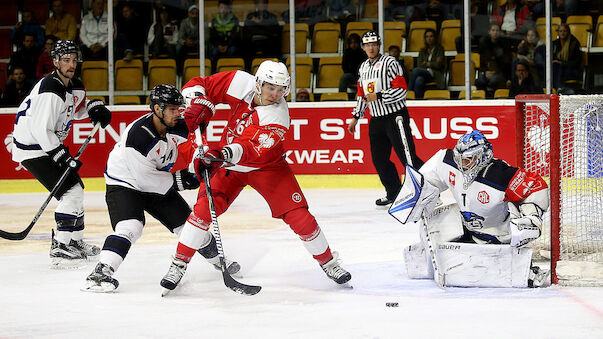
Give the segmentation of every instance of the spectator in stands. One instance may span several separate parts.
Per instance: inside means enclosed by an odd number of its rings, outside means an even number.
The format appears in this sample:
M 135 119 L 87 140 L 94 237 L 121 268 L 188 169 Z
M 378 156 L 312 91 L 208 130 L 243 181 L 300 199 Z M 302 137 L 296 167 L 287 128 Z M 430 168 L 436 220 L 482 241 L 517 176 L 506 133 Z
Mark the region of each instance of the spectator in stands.
M 147 37 L 147 41 L 150 47 L 150 50 L 153 58 L 158 58 L 162 55 L 166 55 L 170 58 L 176 59 L 178 39 L 178 27 L 176 23 L 171 21 L 169 14 L 166 8 L 161 8 L 159 15 L 159 21 L 150 27 Z
M 36 70 L 36 79 L 40 79 L 48 74 L 54 70 L 54 65 L 52 61 L 51 52 L 55 44 L 58 39 L 54 35 L 50 35 L 46 37 L 44 49 L 40 55 L 38 59 Z
M 11 42 L 19 48 L 22 46 L 21 43 L 23 40 L 25 33 L 32 33 L 34 37 L 34 42 L 35 46 L 39 49 L 43 48 L 44 42 L 44 30 L 36 21 L 31 10 L 22 10 L 22 21 L 17 22 L 13 28 L 10 36 Z
M 337 21 L 343 22 L 347 22 L 355 20 L 356 16 L 355 6 L 353 0 L 328 0 L 328 15 L 330 19 Z
M 353 33 L 348 36 L 347 42 L 348 48 L 344 51 L 342 59 L 342 67 L 344 74 L 340 77 L 339 86 L 339 92 L 346 92 L 348 88 L 356 89 L 356 84 L 358 80 L 358 72 L 360 64 L 367 59 L 367 56 L 360 46 L 360 35 Z M 356 93 L 356 91 L 353 91 L 352 96 Z M 351 100 L 354 97 L 350 97 Z
M 526 33 L 529 28 L 533 27 L 534 23 L 532 16 L 532 14 L 527 6 L 520 5 L 519 0 L 508 0 L 497 9 L 493 12 L 493 19 L 497 22 L 503 33 L 505 38 L 510 39 L 514 47 L 522 40 L 522 35 Z
M 471 50 L 477 52 L 477 47 L 480 41 L 483 37 L 488 35 L 489 17 L 485 14 L 485 10 L 481 7 L 481 3 L 473 1 L 471 3 L 471 9 L 470 18 L 471 24 L 470 28 L 471 30 L 470 38 Z M 464 29 L 461 29 L 461 34 L 459 37 L 455 38 L 455 42 L 457 53 L 465 53 L 464 48 Z M 464 16 L 461 16 L 461 27 L 464 27 Z
M 92 0 L 92 10 L 82 18 L 80 30 L 80 37 L 82 44 L 80 47 L 82 52 L 83 58 L 88 61 L 99 60 L 107 60 L 108 28 L 108 18 L 107 14 L 104 10 L 105 5 L 104 0 Z
M 411 9 L 407 11 L 410 16 L 410 21 L 421 20 L 431 20 L 436 22 L 436 27 L 438 31 L 442 23 L 441 22 L 447 18 L 447 13 L 445 7 L 441 5 L 440 0 L 428 0 L 430 1 L 421 2 L 409 8 Z
M 544 41 L 540 40 L 539 35 L 536 29 L 530 28 L 526 34 L 525 38 L 519 44 L 517 48 L 517 57 L 515 63 L 519 60 L 524 60 L 529 64 L 530 68 L 530 72 L 532 76 L 536 81 L 540 81 L 540 77 L 537 72 L 535 66 L 535 54 L 538 47 L 544 45 Z
M 566 23 L 562 23 L 559 27 L 558 32 L 558 38 L 553 43 L 552 47 L 553 87 L 556 88 L 564 87 L 567 80 L 579 80 L 582 73 L 582 53 L 580 49 L 580 44 L 576 37 L 571 34 L 570 28 Z
M 218 0 L 218 13 L 212 21 L 212 26 L 210 32 L 210 56 L 215 61 L 222 56 L 230 57 L 236 54 L 238 50 L 239 24 L 238 18 L 232 13 L 230 0 Z
M 269 56 L 279 56 L 280 52 L 280 29 L 276 15 L 267 10 L 268 4 L 268 0 L 255 0 L 255 11 L 248 14 L 244 23 L 243 39 L 247 43 L 246 52 L 250 54 L 248 57 L 252 58 L 256 55 Z
M 389 0 L 389 6 L 385 8 L 384 14 L 386 21 L 405 21 L 407 28 L 410 24 L 411 18 L 414 14 L 415 10 L 413 5 L 408 5 L 408 0 Z
M 403 76 L 406 82 L 410 81 L 409 80 L 409 76 L 408 71 L 405 64 L 404 65 L 404 60 L 401 56 L 401 49 L 399 46 L 395 45 L 391 45 L 388 49 L 388 54 L 398 61 L 403 70 Z
M 327 11 L 324 0 L 295 0 L 295 10 L 296 22 L 300 23 L 301 22 L 306 23 L 312 25 L 318 22 L 326 21 L 327 15 L 326 17 Z M 283 20 L 287 23 L 289 23 L 289 10 L 285 10 L 281 16 Z
M 437 42 L 437 38 L 435 30 L 429 28 L 425 30 L 424 37 L 425 46 L 420 50 L 417 62 L 417 67 L 413 68 L 410 77 L 410 81 L 407 89 L 414 91 L 416 99 L 422 99 L 425 91 L 425 84 L 436 81 L 436 89 L 446 89 L 445 75 L 446 60 L 444 54 L 444 48 Z
M 579 0 L 556 0 L 551 2 L 552 6 L 551 10 L 553 14 L 552 16 L 556 16 L 561 17 L 564 22 L 568 15 L 569 16 L 578 14 L 578 8 Z M 541 17 L 545 16 L 545 5 L 544 1 L 539 1 L 538 3 L 534 4 L 533 9 L 534 15 L 537 17 Z
M 297 91 L 296 96 L 296 102 L 310 102 L 310 95 L 308 90 L 304 88 L 301 88 Z
M 475 84 L 478 89 L 486 90 L 487 97 L 492 97 L 495 90 L 496 89 L 505 87 L 506 80 L 510 78 L 511 67 L 512 67 L 511 55 L 507 41 L 500 38 L 500 29 L 497 23 L 490 24 L 489 35 L 481 39 L 479 48 L 480 58 L 480 71 Z
M 141 19 L 133 6 L 126 4 L 121 8 L 121 16 L 117 19 L 116 38 L 116 58 L 120 59 L 122 58 L 127 61 L 132 60 L 133 56 L 139 54 L 143 54 L 144 50 L 144 44 L 147 26 L 141 23 Z
M 530 68 L 529 63 L 525 60 L 519 60 L 516 65 L 515 72 L 515 76 L 510 83 L 509 98 L 513 98 L 519 94 L 543 94 L 542 88 L 534 79 L 530 73 Z
M 179 43 L 180 47 L 178 65 L 179 72 L 182 71 L 184 60 L 189 57 L 198 57 L 199 53 L 199 8 L 195 5 L 191 5 L 188 9 L 188 17 L 181 21 L 179 31 Z
M 63 4 L 61 0 L 53 0 L 52 3 L 52 9 L 53 15 L 46 21 L 45 25 L 46 29 L 45 34 L 48 35 L 52 35 L 56 36 L 60 40 L 75 40 L 76 36 L 77 26 L 76 20 L 71 14 L 64 11 Z
M 27 79 L 27 77 L 23 67 L 19 66 L 14 66 L 12 69 L 10 80 L 7 82 L 5 92 L 4 90 L 2 102 L 4 106 L 19 106 L 22 101 L 29 93 L 33 87 L 33 83 Z
M 12 54 L 9 64 L 10 68 L 14 68 L 18 66 L 22 67 L 24 72 L 28 79 L 36 79 L 36 67 L 38 60 L 39 56 L 41 52 L 35 45 L 34 40 L 34 36 L 32 32 L 26 32 L 23 39 L 22 43 L 22 47 L 16 52 Z

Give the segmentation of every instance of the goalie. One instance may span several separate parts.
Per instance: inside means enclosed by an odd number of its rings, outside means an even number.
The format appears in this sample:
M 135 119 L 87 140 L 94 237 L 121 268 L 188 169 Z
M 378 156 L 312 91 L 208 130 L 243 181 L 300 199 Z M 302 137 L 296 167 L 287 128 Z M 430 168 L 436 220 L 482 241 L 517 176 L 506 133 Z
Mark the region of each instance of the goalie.
M 480 131 L 475 130 L 462 136 L 454 149 L 441 149 L 422 166 L 419 172 L 408 166 L 404 186 L 390 210 L 391 214 L 403 223 L 421 221 L 426 223 L 426 229 L 435 245 L 435 254 L 439 273 L 445 275 L 446 286 L 475 287 L 541 287 L 548 283 L 550 273 L 531 264 L 532 249 L 524 246 L 540 236 L 544 212 L 549 208 L 548 186 L 540 176 L 509 165 L 502 160 L 494 158 L 491 144 Z M 409 278 L 433 278 L 433 269 L 425 241 L 425 231 L 421 228 L 421 242 L 405 248 L 404 257 Z M 450 189 L 456 203 L 435 208 L 440 192 Z

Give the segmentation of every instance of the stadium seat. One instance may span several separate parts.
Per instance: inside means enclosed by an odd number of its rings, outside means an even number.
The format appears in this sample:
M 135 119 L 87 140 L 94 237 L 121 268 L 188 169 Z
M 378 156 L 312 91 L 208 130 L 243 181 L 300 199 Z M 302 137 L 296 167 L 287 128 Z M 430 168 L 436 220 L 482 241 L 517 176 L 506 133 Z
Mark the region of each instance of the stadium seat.
M 471 100 L 475 100 L 486 99 L 486 95 L 485 90 L 471 90 Z M 465 90 L 462 90 L 459 95 L 458 99 L 465 99 Z
M 296 45 L 295 49 L 296 54 L 299 53 L 308 53 L 307 46 L 308 48 L 308 40 L 310 36 L 309 32 L 309 28 L 308 24 L 304 23 L 295 23 L 295 33 Z M 290 24 L 284 24 L 282 32 L 282 54 L 289 54 L 290 50 Z
M 593 26 L 592 17 L 588 15 L 582 16 L 571 16 L 567 17 L 566 23 L 569 25 L 572 36 L 573 35 L 577 38 L 580 43 L 580 47 L 590 47 L 589 40 L 590 42 L 590 32 Z
M 187 83 L 191 78 L 200 76 L 200 61 L 197 57 L 192 59 L 186 59 L 183 66 L 183 85 Z M 211 73 L 211 60 L 206 58 L 205 61 L 205 76 L 209 76 Z
M 216 66 L 216 72 L 223 72 L 235 70 L 245 70 L 245 66 L 244 59 L 242 58 L 220 58 L 222 59 L 218 59 Z
M 384 24 L 384 46 L 385 50 L 388 50 L 389 46 L 395 45 L 399 47 L 403 50 L 404 44 L 404 37 L 406 33 L 406 25 L 404 21 L 385 21 Z
M 177 77 L 176 61 L 173 59 L 150 59 L 148 66 L 148 88 L 151 89 L 155 86 L 161 84 L 165 84 L 176 85 L 176 75 Z
M 204 5 L 204 11 L 205 23 L 209 23 L 215 18 L 218 13 L 218 0 L 205 0 L 203 1 Z M 237 18 L 241 21 L 243 21 L 246 19 L 244 18 Z
M 297 57 L 296 60 L 295 73 L 296 71 L 296 88 L 310 88 L 312 84 L 313 62 L 312 58 L 306 57 Z M 286 62 L 289 72 L 291 72 L 290 61 L 289 57 Z
M 415 98 L 415 92 L 411 90 L 409 90 L 408 92 L 407 90 L 406 99 L 409 100 L 414 100 Z
M 239 22 L 244 22 L 247 15 L 255 10 L 255 5 L 254 0 L 237 0 L 231 2 L 231 8 L 232 12 L 239 20 Z M 268 5 L 268 10 L 272 13 L 272 9 Z
M 363 16 L 361 17 L 368 18 L 377 18 L 378 16 L 378 1 L 376 0 L 366 0 L 364 3 L 364 7 Z M 387 1 L 384 1 L 384 5 L 385 3 Z
M 0 62 L 0 89 L 4 90 L 6 87 L 7 80 L 8 76 L 8 63 L 4 62 Z
M 594 44 L 592 44 L 596 47 L 603 47 L 603 15 L 598 16 L 597 24 L 595 33 Z
M 327 93 L 323 93 L 321 96 L 320 101 L 348 101 L 348 94 L 344 92 L 329 92 Z
M 0 30 L 0 59 L 9 59 L 11 56 L 12 48 L 12 44 L 10 40 L 10 36 L 12 29 L 10 28 L 3 28 L 1 29 Z
M 450 91 L 448 90 L 426 90 L 423 98 L 427 100 L 446 100 L 450 99 Z
M 120 96 L 118 95 L 114 97 L 114 104 L 117 105 L 137 105 L 141 104 L 140 97 L 138 96 Z
M 350 34 L 355 33 L 362 37 L 363 34 L 368 31 L 373 30 L 373 24 L 370 22 L 362 21 L 364 22 L 357 21 L 353 21 L 355 22 L 351 22 L 347 23 L 346 28 L 345 35 L 345 39 L 347 42 L 347 38 Z
M 314 95 L 310 90 L 309 88 L 305 88 L 308 90 L 309 94 L 309 98 L 311 102 L 314 102 Z M 287 103 L 288 102 L 291 102 L 291 93 L 289 93 L 286 98 Z M 297 88 L 298 91 L 301 88 Z
M 84 61 L 81 66 L 81 79 L 85 86 L 87 91 L 104 91 L 108 90 L 108 61 Z
M 45 0 L 27 0 L 25 5 L 24 3 L 24 8 L 29 9 L 33 11 L 33 15 L 36 20 L 40 25 L 44 25 L 49 17 L 51 13 L 50 14 L 51 1 Z M 77 15 L 75 18 L 78 23 L 81 21 L 81 16 Z M 65 3 L 63 3 L 64 10 L 66 10 Z M 19 2 L 17 1 L 6 1 L 9 2 Z M 14 23 L 10 24 L 14 26 Z
M 410 77 L 410 73 L 414 67 L 414 62 L 415 62 L 413 57 L 408 55 L 405 55 L 403 56 L 404 66 L 409 74 Z
M 496 89 L 494 93 L 494 99 L 508 99 L 509 95 L 509 89 Z
M 312 49 L 311 49 L 313 53 L 338 53 L 339 49 L 340 26 L 338 23 L 326 22 L 320 22 L 316 24 L 315 23 L 312 41 Z
M 420 51 L 420 49 L 424 47 L 424 33 L 427 28 L 431 28 L 436 30 L 436 21 L 427 20 L 425 21 L 415 21 L 411 22 L 408 37 L 408 42 L 407 51 L 412 52 L 416 52 Z
M 18 1 L 3 1 L 0 5 L 0 26 L 14 26 L 18 21 L 17 17 L 19 8 L 18 7 L 19 4 Z
M 115 88 L 117 91 L 132 90 L 142 90 L 143 86 L 143 64 L 142 60 L 138 59 L 134 59 L 128 62 L 121 60 L 117 60 L 115 63 Z
M 480 54 L 478 53 L 471 53 L 471 59 L 473 63 L 474 63 L 476 68 L 479 68 L 481 63 L 480 58 L 481 60 Z M 459 53 L 455 55 L 454 60 L 461 61 L 463 61 L 464 63 L 465 55 L 464 53 Z
M 444 20 L 441 25 L 440 40 L 443 47 L 445 51 L 456 51 L 455 39 L 461 35 L 461 27 L 460 20 Z
M 315 88 L 314 92 L 331 92 L 336 89 L 338 91 L 340 77 L 344 74 L 341 65 L 342 61 L 342 57 L 324 57 L 320 58 L 317 75 L 317 84 Z
M 267 60 L 271 60 L 277 62 L 279 62 L 280 61 L 276 58 L 255 58 L 252 60 L 251 69 L 251 74 L 255 74 L 256 71 L 259 66 L 263 61 Z
M 450 75 L 449 84 L 451 86 L 465 86 L 465 65 L 464 60 L 458 60 L 454 59 L 450 61 L 449 68 Z M 471 68 L 471 84 L 473 85 L 475 81 L 475 70 L 476 68 L 474 63 L 472 61 Z
M 535 27 L 541 40 L 546 44 L 546 21 L 544 17 L 539 17 L 541 18 L 537 18 Z M 557 33 L 559 26 L 561 23 L 561 18 L 559 17 L 552 17 L 551 21 L 552 29 L 552 33 L 551 37 L 553 41 L 557 38 Z
M 106 97 L 102 96 L 88 96 L 86 97 L 90 100 L 95 100 L 97 99 L 103 101 L 103 103 L 107 104 L 107 101 Z

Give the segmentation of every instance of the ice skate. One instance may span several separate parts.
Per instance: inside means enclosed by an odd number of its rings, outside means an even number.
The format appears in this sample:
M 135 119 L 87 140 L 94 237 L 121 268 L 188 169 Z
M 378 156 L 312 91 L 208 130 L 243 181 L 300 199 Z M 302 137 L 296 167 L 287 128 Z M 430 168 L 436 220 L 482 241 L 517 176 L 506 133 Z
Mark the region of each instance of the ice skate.
M 179 283 L 185 273 L 187 267 L 187 263 L 180 259 L 173 257 L 171 265 L 168 271 L 161 281 L 160 284 L 164 289 L 161 296 L 164 296 L 172 290 L 174 290 Z
M 320 266 L 327 276 L 334 281 L 339 284 L 346 284 L 351 278 L 351 274 L 340 266 L 338 258 L 338 253 L 333 251 L 333 258 L 328 262 Z
M 81 289 L 81 291 L 92 292 L 98 292 L 102 293 L 111 292 L 115 290 L 119 286 L 119 282 L 115 279 L 111 277 L 114 272 L 112 267 L 108 265 L 99 262 L 96 266 L 92 273 L 87 277 L 84 285 Z
M 98 246 L 92 245 L 85 242 L 82 239 L 77 241 L 72 239 L 69 245 L 74 248 L 78 250 L 83 254 L 85 255 L 88 261 L 92 260 L 97 259 L 100 254 L 101 250 Z
M 549 287 L 551 283 L 551 274 L 550 270 L 541 269 L 541 268 L 537 266 L 533 266 L 530 270 L 528 278 L 528 287 L 533 288 Z
M 51 238 L 52 238 L 51 242 L 50 257 L 51 261 L 50 268 L 53 269 L 77 269 L 82 267 L 86 265 L 86 255 L 79 250 L 69 245 L 60 242 L 55 239 L 54 234 L 54 230 L 52 230 Z
M 221 271 L 220 260 L 219 262 L 218 252 L 215 239 L 212 234 L 211 238 L 210 243 L 204 247 L 198 250 L 198 253 L 202 255 L 209 263 L 213 265 L 216 270 Z M 231 275 L 236 275 L 240 270 L 240 265 L 236 261 L 232 261 L 226 258 L 224 258 L 227 269 L 227 272 Z
M 376 206 L 380 209 L 383 208 L 387 208 L 395 201 L 392 199 L 388 199 L 387 197 L 383 197 L 378 199 L 375 201 Z

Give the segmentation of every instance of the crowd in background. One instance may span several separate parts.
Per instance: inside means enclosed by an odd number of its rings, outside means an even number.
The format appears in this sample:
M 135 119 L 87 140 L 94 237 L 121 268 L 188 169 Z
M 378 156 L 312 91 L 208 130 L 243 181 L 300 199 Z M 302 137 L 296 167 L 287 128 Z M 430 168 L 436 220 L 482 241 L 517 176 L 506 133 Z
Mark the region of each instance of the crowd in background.
M 496 89 L 507 88 L 511 96 L 520 93 L 543 93 L 545 68 L 545 46 L 535 27 L 535 18 L 544 16 L 544 0 L 484 0 L 471 2 L 471 50 L 480 54 L 480 62 L 475 82 L 476 88 L 485 90 L 487 97 L 492 97 Z M 28 93 L 35 82 L 53 70 L 49 52 L 57 39 L 76 40 L 80 45 L 84 60 L 107 60 L 108 32 L 108 20 L 105 0 L 85 0 L 82 4 L 82 15 L 79 19 L 65 11 L 62 0 L 51 0 L 49 8 L 51 14 L 45 23 L 37 23 L 31 10 L 27 8 L 20 10 L 21 20 L 15 24 L 10 37 L 13 47 L 8 70 L 9 80 L 2 90 L 2 106 L 16 106 Z M 150 2 L 115 0 L 114 4 L 115 30 L 114 42 L 116 59 L 171 58 L 177 60 L 178 72 L 182 72 L 183 60 L 199 57 L 199 10 L 194 0 L 157 0 Z M 244 57 L 248 71 L 254 57 L 272 57 L 284 60 L 281 43 L 282 25 L 290 20 L 288 11 L 273 12 L 269 0 L 257 0 L 245 17 L 238 18 L 232 11 L 233 0 L 218 0 L 216 14 L 206 28 L 206 57 L 210 58 L 215 69 L 217 59 L 227 57 Z M 426 89 L 446 89 L 447 60 L 438 36 L 439 28 L 444 19 L 462 19 L 462 0 L 388 0 L 384 13 L 386 21 L 405 21 L 408 29 L 411 22 L 418 20 L 435 20 L 438 29 L 425 31 L 424 46 L 414 60 L 414 68 L 406 73 L 409 90 L 414 90 L 416 98 L 422 98 Z M 553 42 L 553 89 L 571 88 L 575 91 L 582 90 L 583 58 L 580 43 L 572 34 L 568 25 L 562 23 Z M 346 23 L 363 18 L 358 9 L 370 0 L 299 0 L 295 2 L 296 22 L 305 22 L 311 26 L 322 21 L 339 22 L 344 33 Z M 360 46 L 359 35 L 351 34 L 344 42 L 342 65 L 343 75 L 340 80 L 339 91 L 349 93 L 352 100 L 359 65 L 366 57 Z M 564 21 L 568 15 L 592 15 L 592 7 L 584 6 L 587 0 L 552 0 L 553 13 Z M 386 53 L 397 56 L 403 66 L 401 46 L 385 46 Z M 464 53 L 463 36 L 456 38 L 457 52 Z

